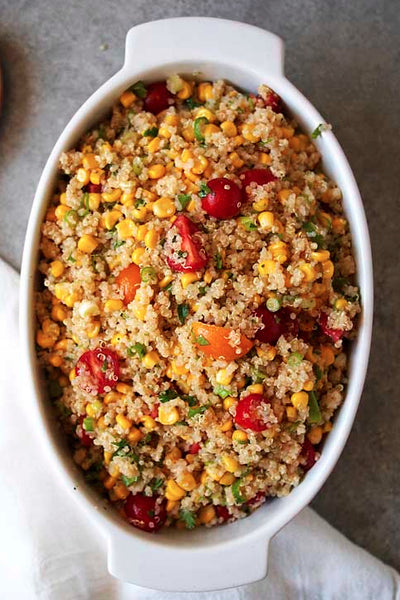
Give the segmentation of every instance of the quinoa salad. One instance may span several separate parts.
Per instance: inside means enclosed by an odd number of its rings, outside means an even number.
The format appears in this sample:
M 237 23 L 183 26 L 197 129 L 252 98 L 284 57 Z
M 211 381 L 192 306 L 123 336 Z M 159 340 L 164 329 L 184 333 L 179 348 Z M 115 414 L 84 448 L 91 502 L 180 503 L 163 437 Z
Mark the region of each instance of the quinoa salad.
M 249 515 L 269 498 L 288 495 L 320 457 L 321 444 L 332 427 L 332 418 L 344 399 L 350 341 L 355 337 L 360 306 L 349 227 L 342 208 L 341 191 L 322 171 L 319 153 L 312 141 L 328 127 L 320 124 L 310 137 L 301 132 L 274 91 L 262 84 L 256 93 L 245 93 L 224 81 L 204 82 L 175 75 L 156 83 L 137 82 L 121 95 L 107 118 L 83 136 L 75 148 L 60 155 L 59 176 L 42 224 L 39 267 L 44 283 L 36 298 L 37 354 L 46 375 L 50 399 L 57 411 L 61 430 L 67 434 L 73 457 L 87 479 L 134 526 L 151 533 L 170 526 L 184 529 L 222 524 Z

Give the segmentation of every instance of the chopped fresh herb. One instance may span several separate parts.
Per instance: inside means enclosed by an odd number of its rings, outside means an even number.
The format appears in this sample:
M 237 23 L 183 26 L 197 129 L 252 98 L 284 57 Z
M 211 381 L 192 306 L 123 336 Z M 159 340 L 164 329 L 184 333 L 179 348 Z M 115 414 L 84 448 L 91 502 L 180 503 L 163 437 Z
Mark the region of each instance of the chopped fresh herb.
M 139 480 L 139 476 L 129 477 L 122 475 L 121 478 L 122 481 L 125 486 L 128 487 L 135 483 Z
M 155 478 L 149 484 L 153 492 L 154 491 L 158 489 L 163 485 L 164 481 L 162 478 Z
M 94 422 L 93 418 L 89 417 L 87 417 L 83 419 L 83 429 L 88 432 L 93 432 L 94 430 Z
M 257 230 L 257 226 L 254 221 L 252 217 L 244 216 L 242 217 L 240 217 L 240 221 L 245 229 L 248 231 L 250 231 Z
M 74 258 L 73 257 L 71 253 L 66 260 L 72 263 L 76 263 L 76 259 Z
M 126 439 L 122 439 L 116 442 L 113 442 L 113 445 L 117 447 L 117 448 L 111 457 L 120 456 L 129 459 L 134 462 L 138 462 L 139 458 L 137 454 L 133 451 Z
M 231 395 L 231 391 L 224 387 L 225 386 L 218 385 L 213 389 L 213 393 L 224 399 Z
M 202 414 L 207 410 L 209 406 L 207 405 L 203 405 L 205 406 L 200 406 L 192 408 L 189 408 L 188 414 L 188 418 L 191 418 L 197 415 Z
M 187 529 L 191 529 L 195 528 L 196 524 L 194 513 L 188 510 L 184 509 L 180 511 L 179 516 L 181 520 L 185 523 Z
M 142 99 L 146 96 L 147 92 L 147 89 L 143 81 L 139 80 L 129 88 L 135 95 Z
M 281 307 L 282 303 L 280 299 L 273 297 L 267 299 L 266 305 L 267 309 L 271 312 L 277 312 Z
M 184 401 L 188 403 L 189 407 L 192 407 L 197 405 L 197 401 L 196 397 L 189 395 L 184 395 L 182 398 Z
M 135 208 L 139 208 L 141 206 L 145 205 L 145 200 L 143 199 L 137 199 L 135 203 Z
M 135 356 L 135 352 L 142 359 L 145 355 L 147 351 L 146 346 L 143 344 L 138 342 L 133 345 L 129 347 L 128 346 L 127 353 L 129 357 Z
M 59 384 L 57 380 L 51 380 L 48 387 L 50 398 L 53 399 L 59 398 L 62 394 L 62 388 Z
M 254 384 L 263 383 L 266 377 L 266 374 L 262 371 L 255 369 L 254 369 L 252 373 L 252 377 Z
M 140 271 L 141 280 L 146 283 L 154 283 L 157 281 L 157 277 L 155 269 L 152 267 L 143 267 Z
M 103 362 L 101 369 L 102 372 L 105 373 L 107 371 L 108 363 L 106 359 Z
M 313 368 L 316 377 L 317 383 L 323 376 L 323 371 L 316 363 L 315 365 L 314 363 Z
M 158 128 L 156 127 L 152 127 L 144 131 L 143 136 L 146 137 L 156 137 L 158 134 Z
M 197 141 L 204 142 L 205 138 L 202 132 L 202 126 L 208 124 L 209 120 L 205 117 L 199 117 L 194 120 L 193 129 L 194 127 L 194 134 Z
M 262 140 L 258 142 L 259 145 L 264 146 L 268 144 L 273 141 L 273 138 L 271 137 L 266 140 Z
M 221 270 L 223 267 L 223 263 L 221 254 L 218 252 L 217 252 L 214 257 L 215 258 L 216 268 L 217 270 Z
M 185 421 L 184 420 L 176 422 L 176 425 L 184 426 L 188 426 L 188 423 Z
M 186 206 L 187 206 L 191 199 L 191 195 L 187 194 L 179 194 L 177 197 L 177 198 L 179 205 L 179 209 L 177 210 L 181 211 L 185 210 Z
M 211 191 L 211 190 L 205 182 L 201 182 L 200 185 L 200 190 L 198 193 L 199 197 L 202 198 L 203 198 L 208 195 Z
M 309 410 L 308 421 L 311 423 L 319 423 L 321 420 L 321 413 L 316 393 L 314 391 L 310 391 L 312 392 L 309 392 Z
M 208 288 L 209 290 L 208 286 L 199 286 L 198 291 L 200 297 L 204 296 L 207 292 Z
M 239 478 L 233 483 L 231 487 L 232 493 L 236 502 L 239 504 L 245 503 L 245 499 L 240 492 L 240 487 L 242 483 L 242 478 Z
M 114 240 L 112 244 L 113 249 L 115 250 L 120 247 L 126 243 L 125 240 Z
M 320 136 L 321 136 L 324 126 L 323 122 L 322 124 L 321 122 L 314 130 L 311 135 L 312 140 L 313 139 L 315 139 Z
M 132 165 L 132 169 L 135 175 L 138 176 L 140 175 L 143 169 L 143 166 L 141 162 L 140 158 L 135 158 Z
M 178 397 L 178 395 L 175 390 L 171 389 L 164 391 L 159 394 L 159 399 L 161 403 L 164 403 L 169 401 Z
M 201 346 L 206 346 L 211 344 L 203 337 L 205 336 L 200 335 L 195 338 L 195 343 Z
M 178 304 L 177 308 L 178 312 L 178 316 L 180 321 L 182 325 L 185 323 L 187 317 L 188 317 L 190 310 L 190 308 L 188 304 L 182 303 L 184 304 Z
M 285 430 L 289 433 L 295 433 L 295 432 L 300 424 L 303 423 L 300 421 L 295 421 L 297 422 L 289 423 L 285 426 Z
M 191 97 L 185 101 L 185 103 L 190 110 L 192 110 L 197 107 L 202 106 L 202 104 Z
M 324 242 L 324 238 L 321 234 L 317 233 L 317 231 L 315 225 L 310 221 L 303 223 L 303 228 L 307 235 L 309 239 L 317 244 L 319 248 L 323 246 Z
M 287 363 L 290 367 L 294 367 L 299 365 L 302 361 L 304 357 L 303 356 L 301 353 L 297 352 L 292 352 L 287 361 Z

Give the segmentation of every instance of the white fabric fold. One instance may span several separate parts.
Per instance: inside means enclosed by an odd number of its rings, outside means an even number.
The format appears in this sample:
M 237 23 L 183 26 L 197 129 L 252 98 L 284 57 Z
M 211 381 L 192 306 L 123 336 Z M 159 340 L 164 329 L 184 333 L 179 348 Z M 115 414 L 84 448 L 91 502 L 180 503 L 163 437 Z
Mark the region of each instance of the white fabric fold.
M 0 260 L 0 530 L 1 536 L 0 557 L 0 598 L 7 600 L 282 600 L 386 600 L 400 599 L 400 578 L 396 571 L 353 544 L 310 509 L 305 509 L 271 541 L 268 577 L 263 581 L 239 588 L 210 593 L 170 593 L 158 592 L 119 582 L 108 574 L 106 566 L 106 551 L 103 539 L 64 490 L 40 445 L 32 414 L 32 403 L 24 384 L 18 342 L 18 275 Z

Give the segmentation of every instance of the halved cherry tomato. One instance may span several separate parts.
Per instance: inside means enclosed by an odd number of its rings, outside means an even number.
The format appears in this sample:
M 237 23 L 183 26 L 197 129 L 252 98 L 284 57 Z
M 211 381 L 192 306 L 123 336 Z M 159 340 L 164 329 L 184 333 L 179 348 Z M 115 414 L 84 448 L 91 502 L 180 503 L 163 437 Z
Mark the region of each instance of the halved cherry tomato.
M 228 510 L 225 506 L 218 505 L 215 507 L 216 513 L 218 518 L 224 520 L 222 521 L 226 521 L 228 520 L 232 517 Z
M 149 532 L 156 532 L 164 525 L 166 518 L 165 499 L 160 504 L 158 501 L 158 497 L 154 496 L 150 497 L 138 492 L 136 495 L 130 494 L 126 500 L 124 506 L 125 513 L 130 524 L 142 530 Z
M 263 185 L 271 182 L 277 180 L 277 179 L 267 167 L 263 169 L 251 169 L 244 172 L 240 177 L 243 183 L 243 187 L 242 188 L 245 198 L 248 198 L 248 193 L 247 195 L 246 189 L 251 183 L 255 183 L 258 185 Z
M 203 353 L 216 359 L 222 359 L 230 362 L 243 356 L 253 347 L 253 343 L 247 337 L 242 334 L 240 336 L 240 344 L 234 348 L 229 344 L 230 336 L 232 329 L 198 322 L 193 322 L 192 327 L 195 344 Z
M 84 416 L 83 418 L 83 416 L 79 418 L 79 424 L 76 430 L 76 433 L 80 440 L 82 445 L 87 448 L 93 445 L 93 440 L 91 436 L 87 433 L 83 427 Z
M 190 447 L 189 449 L 189 453 L 192 454 L 197 454 L 199 451 L 201 447 L 200 443 L 193 443 Z
M 75 368 L 78 383 L 83 390 L 90 394 L 95 395 L 110 391 L 117 384 L 120 374 L 120 368 L 118 356 L 114 351 L 104 348 L 99 347 L 85 352 L 79 358 Z
M 242 202 L 242 196 L 241 189 L 232 181 L 227 178 L 223 177 L 213 179 L 207 182 L 207 186 L 212 190 L 202 199 L 202 208 L 210 215 L 218 219 L 226 219 L 234 217 L 239 213 Z
M 264 104 L 266 107 L 270 107 L 273 111 L 277 113 L 282 112 L 282 101 L 280 97 L 277 93 L 272 90 L 271 89 L 264 100 L 263 98 Z
M 344 330 L 331 328 L 327 327 L 328 316 L 325 312 L 321 312 L 319 316 L 319 324 L 321 329 L 323 333 L 329 337 L 335 342 L 339 341 L 344 335 Z
M 132 263 L 126 268 L 121 271 L 115 280 L 121 291 L 124 297 L 123 300 L 125 305 L 128 305 L 135 297 L 137 291 L 141 284 L 141 280 L 140 269 L 136 264 Z
M 184 215 L 180 215 L 171 226 L 170 231 L 175 232 L 176 230 L 176 235 L 172 237 L 172 242 L 167 241 L 164 246 L 164 250 L 167 254 L 166 259 L 168 264 L 173 271 L 184 272 L 193 272 L 201 269 L 207 264 L 207 255 L 198 236 L 199 230 L 196 224 Z M 181 239 L 177 241 L 178 248 L 174 239 L 177 235 Z
M 302 466 L 305 472 L 309 471 L 314 465 L 316 461 L 316 453 L 314 448 L 310 441 L 306 437 L 302 447 L 301 455 L 305 458 L 305 465 Z
M 94 184 L 90 182 L 87 186 L 87 189 L 88 193 L 101 193 L 102 191 L 102 184 Z
M 171 96 L 164 81 L 158 82 L 152 83 L 147 86 L 147 91 L 146 95 L 144 99 L 144 108 L 145 110 L 154 114 L 158 114 L 169 107 L 169 101 Z
M 261 306 L 256 310 L 256 314 L 262 321 L 264 328 L 258 330 L 255 336 L 256 339 L 264 343 L 275 344 L 281 335 L 290 335 L 294 337 L 298 335 L 299 328 L 297 319 L 292 319 L 290 309 L 283 308 L 276 312 L 271 312 L 265 307 Z
M 236 408 L 235 422 L 241 427 L 245 429 L 249 429 L 256 432 L 261 432 L 268 428 L 268 424 L 264 422 L 262 414 L 262 407 L 265 403 L 269 404 L 269 400 L 261 394 L 249 394 L 249 395 L 241 399 Z

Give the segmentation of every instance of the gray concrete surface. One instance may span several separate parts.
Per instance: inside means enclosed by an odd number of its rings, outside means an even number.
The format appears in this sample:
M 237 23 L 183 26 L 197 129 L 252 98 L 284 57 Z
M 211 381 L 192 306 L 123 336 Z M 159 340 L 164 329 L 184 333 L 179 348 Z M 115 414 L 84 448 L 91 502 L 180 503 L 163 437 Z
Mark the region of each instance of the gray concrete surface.
M 25 229 L 35 188 L 45 161 L 57 137 L 70 117 L 91 92 L 119 68 L 123 59 L 124 36 L 129 27 L 144 21 L 172 16 L 205 15 L 241 20 L 274 31 L 286 40 L 286 71 L 288 76 L 310 99 L 332 125 L 352 165 L 363 195 L 372 237 L 375 266 L 376 308 L 373 348 L 368 377 L 359 413 L 347 446 L 335 470 L 313 504 L 320 513 L 354 541 L 394 566 L 400 569 L 400 450 L 398 320 L 400 282 L 398 265 L 399 243 L 398 187 L 400 113 L 398 109 L 400 90 L 399 50 L 400 13 L 396 1 L 356 0 L 250 0 L 245 1 L 129 0 L 101 2 L 94 0 L 0 0 L 0 59 L 4 72 L 5 97 L 0 129 L 0 255 L 19 268 Z

